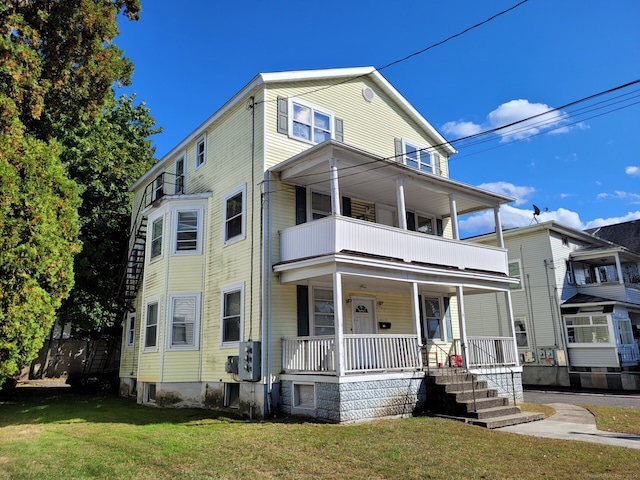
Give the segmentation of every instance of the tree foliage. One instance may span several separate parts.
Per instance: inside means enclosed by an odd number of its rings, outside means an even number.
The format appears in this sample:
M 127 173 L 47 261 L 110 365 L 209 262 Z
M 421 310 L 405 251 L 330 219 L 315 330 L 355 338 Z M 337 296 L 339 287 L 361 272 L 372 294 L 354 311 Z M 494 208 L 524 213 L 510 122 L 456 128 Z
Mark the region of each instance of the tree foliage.
M 77 212 L 79 198 L 76 184 L 67 178 L 65 170 L 58 157 L 59 147 L 56 143 L 48 143 L 23 134 L 17 120 L 11 132 L 0 136 L 0 380 L 15 373 L 23 363 L 30 361 L 37 353 L 55 319 L 56 311 L 73 284 L 73 255 L 79 251 Z
M 81 330 L 91 330 L 102 324 L 113 324 L 124 315 L 123 306 L 116 298 L 122 273 L 120 269 L 127 247 L 127 233 L 130 221 L 131 195 L 127 188 L 148 169 L 154 162 L 150 136 L 158 132 L 154 127 L 155 122 L 144 104 L 134 105 L 134 98 L 123 97 L 104 106 L 102 113 L 91 123 L 78 125 L 73 131 L 59 137 L 64 143 L 62 158 L 69 171 L 69 175 L 80 185 L 82 204 L 79 211 L 83 249 L 76 257 L 74 269 L 76 284 L 60 312 L 61 323 L 71 322 Z
M 122 177 L 126 183 L 125 164 L 118 164 L 112 157 L 100 156 L 98 144 L 106 138 L 107 147 L 116 150 L 128 142 L 107 141 L 119 127 L 124 138 L 148 121 L 132 105 L 115 107 L 112 90 L 113 84 L 128 85 L 133 65 L 111 41 L 118 34 L 117 17 L 121 12 L 130 19 L 137 19 L 140 9 L 139 0 L 2 0 L 0 4 L 0 382 L 34 357 L 39 350 L 61 304 L 73 285 L 73 256 L 80 250 L 78 217 L 79 191 L 75 182 L 89 182 L 81 187 L 87 205 L 81 213 L 91 218 L 82 225 L 89 246 L 93 237 L 111 232 L 107 227 L 99 233 L 90 233 L 91 221 L 107 217 L 106 210 L 115 204 L 110 202 L 102 211 L 94 201 L 101 192 L 111 194 L 116 190 L 111 183 Z M 85 132 L 94 140 L 94 152 L 105 162 L 99 166 L 106 179 L 102 186 L 89 173 L 91 156 L 69 150 L 86 148 L 79 136 Z M 131 113 L 130 124 L 113 118 L 114 110 L 116 117 Z M 137 140 L 129 143 L 134 149 L 146 143 Z M 105 126 L 110 120 L 116 123 L 111 132 Z M 141 155 L 142 163 L 148 162 L 148 155 Z

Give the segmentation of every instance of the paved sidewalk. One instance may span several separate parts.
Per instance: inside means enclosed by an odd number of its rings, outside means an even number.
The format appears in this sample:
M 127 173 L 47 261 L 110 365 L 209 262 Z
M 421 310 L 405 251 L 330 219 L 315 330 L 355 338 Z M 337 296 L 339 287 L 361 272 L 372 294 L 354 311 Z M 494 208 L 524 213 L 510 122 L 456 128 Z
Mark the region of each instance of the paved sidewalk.
M 555 409 L 556 413 L 550 417 L 544 420 L 499 428 L 497 430 L 527 435 L 558 439 L 582 441 L 631 448 L 640 449 L 640 435 L 602 431 L 597 429 L 593 415 L 586 409 L 573 405 L 561 403 L 551 403 L 547 405 Z

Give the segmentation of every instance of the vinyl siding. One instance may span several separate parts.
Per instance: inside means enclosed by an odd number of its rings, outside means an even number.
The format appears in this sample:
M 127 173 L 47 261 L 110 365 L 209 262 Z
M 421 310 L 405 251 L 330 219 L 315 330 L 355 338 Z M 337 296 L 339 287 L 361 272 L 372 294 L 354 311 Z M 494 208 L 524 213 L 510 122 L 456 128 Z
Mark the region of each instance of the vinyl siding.
M 277 97 L 293 97 L 330 111 L 337 117 L 344 120 L 344 143 L 354 146 L 371 153 L 390 158 L 395 156 L 394 138 L 404 138 L 426 147 L 440 143 L 432 138 L 405 114 L 397 103 L 366 78 L 360 78 L 334 86 L 330 89 L 321 88 L 327 86 L 327 82 L 301 82 L 284 86 L 269 86 L 267 91 L 266 116 L 266 140 L 269 146 L 268 150 L 267 166 L 270 167 L 310 147 L 308 143 L 296 140 L 277 132 Z M 362 89 L 365 85 L 371 87 L 376 95 L 372 102 L 365 101 L 362 95 Z M 447 155 L 440 151 L 442 176 L 448 176 Z

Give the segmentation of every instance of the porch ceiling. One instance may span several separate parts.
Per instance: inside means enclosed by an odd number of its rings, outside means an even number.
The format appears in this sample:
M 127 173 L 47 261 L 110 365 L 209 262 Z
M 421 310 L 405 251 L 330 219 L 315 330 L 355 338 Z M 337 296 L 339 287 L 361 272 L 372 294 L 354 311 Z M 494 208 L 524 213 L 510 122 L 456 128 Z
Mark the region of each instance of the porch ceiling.
M 435 215 L 445 217 L 451 216 L 448 194 L 455 194 L 457 213 L 461 215 L 489 209 L 514 199 L 442 177 L 419 171 L 399 163 L 392 158 L 384 158 L 332 140 L 328 140 L 305 151 L 273 167 L 272 171 L 279 173 L 282 181 L 330 193 L 330 159 L 337 159 L 340 195 L 397 206 L 397 189 L 396 178 L 404 178 L 405 205 L 408 210 L 424 210 Z

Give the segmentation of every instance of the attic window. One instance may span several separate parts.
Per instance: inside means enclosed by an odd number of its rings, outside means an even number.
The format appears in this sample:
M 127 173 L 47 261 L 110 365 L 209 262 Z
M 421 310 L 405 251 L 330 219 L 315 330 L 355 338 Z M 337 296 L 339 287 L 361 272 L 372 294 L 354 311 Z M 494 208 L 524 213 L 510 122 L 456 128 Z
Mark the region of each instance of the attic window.
M 278 97 L 278 119 L 277 128 L 279 133 L 287 134 L 291 138 L 314 144 L 320 143 L 330 139 L 344 142 L 343 131 L 343 121 L 335 117 L 332 112 L 301 100 L 282 97 Z

